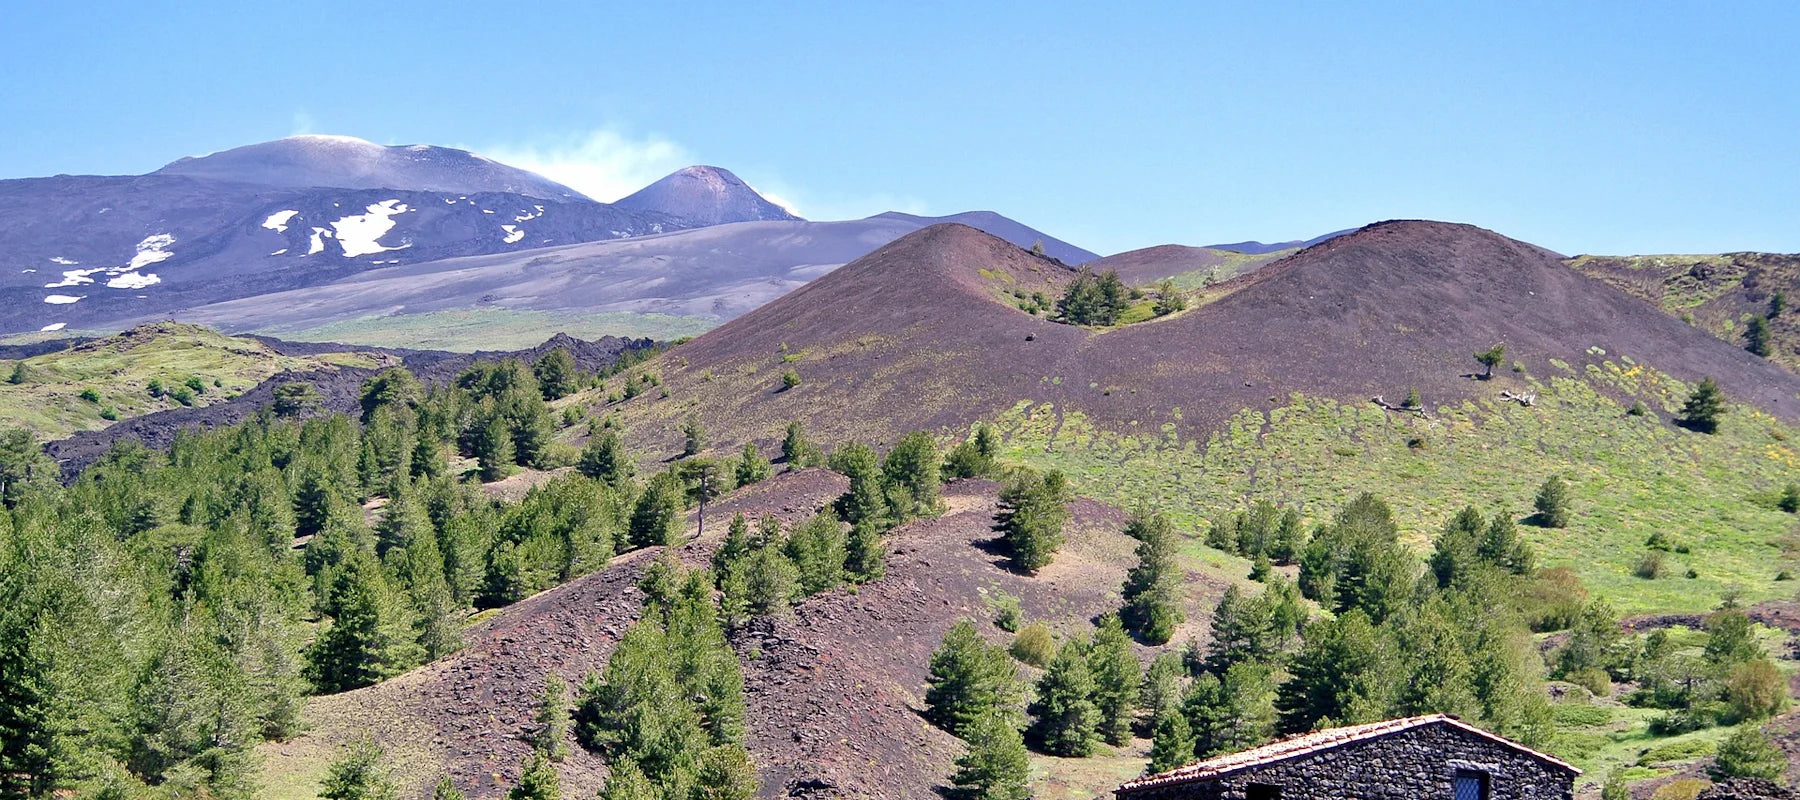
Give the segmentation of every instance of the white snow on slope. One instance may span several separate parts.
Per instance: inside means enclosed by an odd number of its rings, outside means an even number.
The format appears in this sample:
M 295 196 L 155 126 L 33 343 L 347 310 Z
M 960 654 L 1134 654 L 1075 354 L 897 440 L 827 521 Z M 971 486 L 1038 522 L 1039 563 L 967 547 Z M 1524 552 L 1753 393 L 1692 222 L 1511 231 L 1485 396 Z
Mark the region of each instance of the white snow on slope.
M 20 270 L 22 274 L 36 273 L 38 270 L 30 268 Z
M 513 244 L 518 242 L 524 238 L 525 232 L 514 225 L 501 225 L 502 229 L 506 232 L 503 242 L 507 244 Z
M 312 230 L 309 249 L 306 255 L 313 255 L 322 252 L 324 248 L 324 238 L 331 237 L 331 232 L 323 228 L 314 227 Z
M 40 332 L 60 331 L 66 326 L 67 322 L 56 322 L 44 326 L 40 328 Z
M 285 254 L 287 252 L 287 248 L 283 248 L 281 249 L 270 253 L 270 256 L 277 256 Z
M 167 233 L 148 236 L 136 246 L 137 252 L 128 265 L 127 270 L 136 270 L 148 265 L 166 260 L 175 255 L 167 249 L 175 242 L 175 237 Z
M 44 300 L 45 303 L 54 304 L 69 304 L 74 303 L 84 298 L 86 296 L 73 296 L 58 294 L 54 294 L 47 296 Z
M 346 257 L 352 257 L 405 248 L 411 244 L 390 247 L 381 245 L 378 240 L 395 226 L 392 216 L 407 212 L 409 208 L 396 198 L 368 206 L 365 214 L 347 217 L 331 223 Z
M 87 277 L 93 273 L 101 271 L 105 268 L 95 268 L 91 269 L 63 270 L 63 279 L 58 282 L 45 284 L 45 288 L 58 288 L 93 283 L 93 278 Z
M 298 210 L 282 210 L 270 215 L 262 224 L 263 228 L 279 233 L 284 233 L 290 220 L 299 213 Z
M 49 260 L 53 263 L 66 266 L 71 266 L 79 264 L 80 262 L 58 256 L 60 257 L 51 257 Z
M 109 280 L 106 285 L 110 288 L 131 289 L 141 289 L 161 282 L 160 277 L 154 273 L 142 274 L 132 271 L 118 275 Z
M 542 211 L 540 205 L 538 213 L 524 212 L 514 217 L 514 222 L 524 222 L 542 216 Z

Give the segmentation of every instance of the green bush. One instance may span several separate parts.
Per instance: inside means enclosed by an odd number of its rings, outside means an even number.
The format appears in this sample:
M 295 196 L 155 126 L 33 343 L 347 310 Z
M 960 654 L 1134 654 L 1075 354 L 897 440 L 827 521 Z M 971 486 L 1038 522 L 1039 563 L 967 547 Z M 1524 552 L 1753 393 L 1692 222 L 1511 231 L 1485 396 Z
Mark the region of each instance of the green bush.
M 92 387 L 86 387 L 80 392 L 79 397 L 83 400 L 93 403 L 99 403 L 101 398 L 97 390 Z
M 989 597 L 988 602 L 995 615 L 994 621 L 997 627 L 1005 631 L 1017 633 L 1023 623 L 1024 617 L 1019 598 L 1006 592 L 997 590 Z
M 1596 697 L 1603 698 L 1611 695 L 1612 689 L 1610 677 L 1606 671 L 1598 667 L 1590 667 L 1572 673 L 1567 676 L 1567 680 L 1588 690 Z
M 790 369 L 785 371 L 782 376 L 782 390 L 785 391 L 793 388 L 801 384 L 801 378 L 795 370 Z
M 1032 623 L 1018 633 L 1009 649 L 1012 656 L 1022 662 L 1040 668 L 1046 667 L 1055 656 L 1057 651 L 1057 646 L 1050 631 L 1041 623 Z

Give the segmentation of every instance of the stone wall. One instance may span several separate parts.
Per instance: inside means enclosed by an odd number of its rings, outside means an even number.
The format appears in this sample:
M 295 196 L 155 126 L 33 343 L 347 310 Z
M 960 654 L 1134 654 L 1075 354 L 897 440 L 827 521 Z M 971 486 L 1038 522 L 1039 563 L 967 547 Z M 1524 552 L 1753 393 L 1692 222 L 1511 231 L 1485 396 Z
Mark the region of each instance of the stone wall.
M 1520 751 L 1445 723 L 1409 729 L 1378 738 L 1350 743 L 1188 784 L 1146 789 L 1122 795 L 1122 800 L 1243 800 L 1251 782 L 1281 785 L 1281 800 L 1453 800 L 1453 780 L 1459 769 L 1475 770 L 1489 774 L 1489 800 L 1569 800 L 1573 795 L 1573 772 Z

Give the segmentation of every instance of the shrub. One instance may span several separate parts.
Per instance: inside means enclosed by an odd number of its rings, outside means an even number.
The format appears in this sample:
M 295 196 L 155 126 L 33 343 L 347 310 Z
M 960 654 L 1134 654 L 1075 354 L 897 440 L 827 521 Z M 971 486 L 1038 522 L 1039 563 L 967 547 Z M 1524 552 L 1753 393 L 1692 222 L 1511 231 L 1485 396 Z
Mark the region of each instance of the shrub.
M 162 398 L 166 392 L 165 386 L 160 379 L 151 379 L 148 383 L 146 389 L 150 397 L 155 398 Z M 16 379 L 13 383 L 19 383 Z
M 1660 531 L 1655 532 L 1646 540 L 1645 545 L 1648 549 L 1667 552 L 1674 548 L 1667 535 Z
M 1795 513 L 1800 512 L 1800 483 L 1789 483 L 1784 488 L 1778 503 L 1780 509 L 1788 513 Z
M 1626 412 L 1628 416 L 1639 417 L 1643 417 L 1647 416 L 1649 412 L 1647 406 L 1640 400 L 1636 400 Z
M 1695 389 L 1683 405 L 1681 415 L 1682 424 L 1694 431 L 1710 434 L 1716 432 L 1720 418 L 1725 410 L 1724 398 L 1717 384 L 1711 377 L 1706 377 Z
M 1612 689 L 1610 677 L 1606 671 L 1598 667 L 1590 667 L 1573 672 L 1566 676 L 1567 680 L 1590 691 L 1595 697 L 1602 698 L 1610 696 Z
M 1656 579 L 1665 575 L 1667 571 L 1665 559 L 1662 553 L 1658 551 L 1652 551 L 1641 558 L 1634 569 L 1634 573 L 1637 577 L 1645 579 Z
M 1757 659 L 1737 665 L 1728 673 L 1724 683 L 1730 719 L 1736 721 L 1769 719 L 1786 708 L 1789 700 L 1787 679 L 1769 659 Z
M 795 370 L 790 369 L 785 371 L 782 376 L 782 390 L 785 391 L 793 388 L 801 384 L 801 378 Z
M 995 615 L 995 625 L 1006 632 L 1018 632 L 1023 622 L 1024 617 L 1019 598 L 1006 592 L 998 590 L 988 598 L 988 602 Z
M 106 406 L 100 411 L 99 416 L 103 419 L 110 421 L 115 421 L 120 417 L 115 407 L 111 406 Z
M 207 385 L 197 376 L 190 376 L 184 381 L 184 385 L 197 394 L 204 394 Z
M 168 396 L 184 406 L 191 406 L 194 400 L 194 396 L 191 390 L 184 385 L 168 391 Z
M 81 399 L 91 403 L 99 403 L 101 398 L 97 390 L 91 387 L 86 387 L 80 392 L 79 396 Z
M 1558 475 L 1551 475 L 1540 487 L 1534 501 L 1537 522 L 1541 527 L 1556 528 L 1565 528 L 1569 524 L 1572 514 L 1570 492 L 1566 483 Z
M 1032 623 L 1019 631 L 1009 649 L 1012 656 L 1022 662 L 1038 668 L 1045 668 L 1055 656 L 1057 648 L 1053 635 L 1042 623 Z
M 1715 778 L 1745 777 L 1772 780 L 1780 778 L 1786 766 L 1782 752 L 1775 747 L 1756 724 L 1743 724 L 1720 744 L 1712 773 Z
M 1658 788 L 1652 796 L 1652 800 L 1695 800 L 1699 793 L 1710 785 L 1704 780 L 1693 778 L 1681 778 Z

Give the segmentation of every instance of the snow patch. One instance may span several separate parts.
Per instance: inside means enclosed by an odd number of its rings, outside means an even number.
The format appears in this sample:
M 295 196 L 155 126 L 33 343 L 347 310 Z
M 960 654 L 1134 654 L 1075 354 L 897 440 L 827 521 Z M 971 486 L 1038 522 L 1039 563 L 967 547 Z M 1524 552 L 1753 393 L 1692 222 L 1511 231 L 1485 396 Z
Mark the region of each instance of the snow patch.
M 455 205 L 458 199 L 445 198 L 444 201 L 447 205 Z
M 38 270 L 30 268 L 22 269 L 20 273 L 25 274 L 36 273 Z
M 299 213 L 298 210 L 282 210 L 270 215 L 264 222 L 261 227 L 279 233 L 284 233 L 290 220 Z
M 92 269 L 80 269 L 63 271 L 63 279 L 55 283 L 45 284 L 45 288 L 59 288 L 92 283 L 95 281 L 88 275 L 103 271 L 104 268 L 94 268 Z
M 71 266 L 79 264 L 80 262 L 58 256 L 60 257 L 51 257 L 49 260 L 53 263 L 66 266 Z
M 45 297 L 44 302 L 50 304 L 72 304 L 84 298 L 86 296 L 73 296 L 58 294 L 53 294 Z
M 521 214 L 514 217 L 514 222 L 524 222 L 542 216 L 541 207 L 539 207 L 539 213 L 521 212 Z
M 136 246 L 137 252 L 128 265 L 127 269 L 136 270 L 148 265 L 166 260 L 175 255 L 167 249 L 176 241 L 173 235 L 164 233 L 149 236 L 144 239 Z
M 312 227 L 309 249 L 306 255 L 318 254 L 324 250 L 324 243 L 323 239 L 332 236 L 331 232 L 324 228 Z
M 501 225 L 502 230 L 506 232 L 503 242 L 507 244 L 513 244 L 522 240 L 525 236 L 525 232 L 514 225 Z
M 161 282 L 160 277 L 154 273 L 142 274 L 133 271 L 124 273 L 113 278 L 107 282 L 106 286 L 110 288 L 129 289 L 141 289 Z
M 273 252 L 268 255 L 272 256 L 277 256 L 285 254 L 287 252 L 287 248 L 284 248 Z
M 495 213 L 491 210 L 484 209 L 483 208 L 482 213 L 487 214 L 493 214 Z
M 331 223 L 346 257 L 353 257 L 409 247 L 410 243 L 391 247 L 380 245 L 377 241 L 395 226 L 392 217 L 411 210 L 397 198 L 368 206 L 365 214 L 350 216 Z
M 67 322 L 56 322 L 44 326 L 40 328 L 40 332 L 48 332 L 61 330 L 66 326 Z

